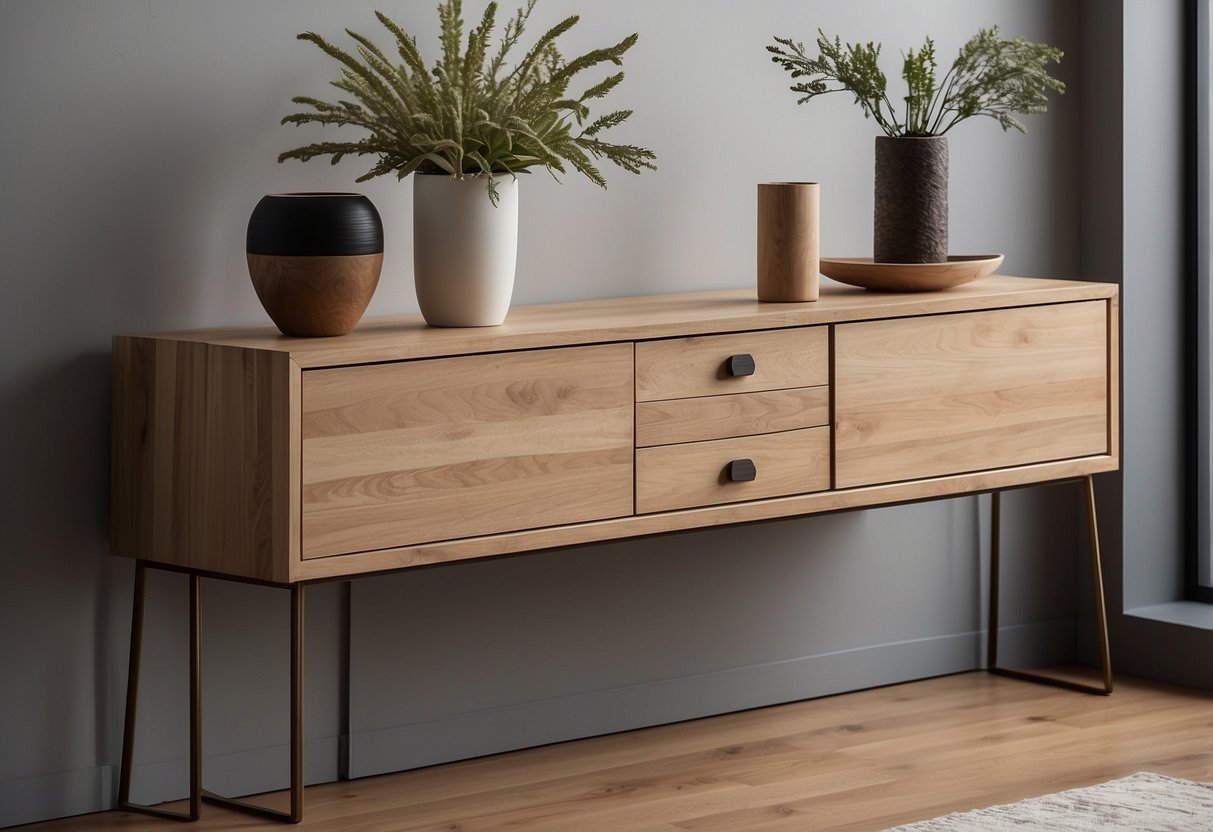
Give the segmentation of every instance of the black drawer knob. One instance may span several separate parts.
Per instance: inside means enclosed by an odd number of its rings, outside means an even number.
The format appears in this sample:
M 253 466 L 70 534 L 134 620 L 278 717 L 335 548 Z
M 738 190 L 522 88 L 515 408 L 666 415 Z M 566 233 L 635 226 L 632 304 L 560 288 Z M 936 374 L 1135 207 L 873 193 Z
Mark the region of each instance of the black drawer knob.
M 727 467 L 727 476 L 730 481 L 737 482 L 746 482 L 756 480 L 756 467 L 752 460 L 747 458 L 732 460 Z
M 751 354 L 738 354 L 730 357 L 726 363 L 726 368 L 729 375 L 736 377 L 753 375 L 757 366 Z

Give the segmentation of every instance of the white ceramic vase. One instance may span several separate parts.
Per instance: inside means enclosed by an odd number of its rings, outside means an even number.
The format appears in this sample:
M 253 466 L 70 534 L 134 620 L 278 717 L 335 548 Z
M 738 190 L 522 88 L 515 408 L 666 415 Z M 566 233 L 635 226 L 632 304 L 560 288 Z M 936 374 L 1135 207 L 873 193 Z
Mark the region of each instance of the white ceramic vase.
M 471 176 L 461 181 L 445 175 L 414 174 L 414 269 L 415 289 L 421 311 L 428 325 L 442 327 L 496 326 L 504 322 L 510 305 L 515 274 L 518 231 L 518 179 L 507 174 L 496 179 L 500 198 L 496 207 L 490 202 L 484 176 Z

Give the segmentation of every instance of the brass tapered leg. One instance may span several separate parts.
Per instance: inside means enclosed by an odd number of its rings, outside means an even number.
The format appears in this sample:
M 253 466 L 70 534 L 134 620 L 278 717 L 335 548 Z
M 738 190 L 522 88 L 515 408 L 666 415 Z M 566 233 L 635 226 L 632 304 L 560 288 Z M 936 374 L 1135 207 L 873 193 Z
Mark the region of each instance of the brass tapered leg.
M 304 629 L 303 585 L 295 584 L 290 587 L 291 597 L 291 699 L 290 714 L 291 724 L 290 747 L 290 810 L 286 812 L 269 808 L 247 801 L 225 797 L 203 789 L 200 796 L 206 802 L 249 814 L 290 823 L 301 822 L 303 814 L 304 764 L 303 743 L 303 683 Z
M 195 820 L 199 817 L 201 805 L 202 755 L 202 743 L 201 688 L 202 684 L 201 667 L 201 585 L 199 576 L 191 572 L 189 576 L 190 654 L 190 813 Z
M 146 561 L 137 560 L 132 611 L 131 635 L 118 802 L 119 809 L 175 820 L 196 821 L 200 814 L 201 790 L 200 636 L 198 577 L 192 572 L 189 576 L 190 703 L 189 707 L 190 731 L 189 765 L 190 769 L 190 802 L 188 812 L 170 811 L 130 802 L 130 792 L 136 727 L 138 694 L 146 587 Z
M 292 655 L 291 678 L 291 797 L 290 820 L 295 823 L 301 822 L 303 815 L 304 764 L 303 708 L 304 686 L 304 628 L 303 585 L 296 584 L 291 586 L 291 647 Z
M 1001 493 L 996 491 L 991 494 L 991 541 L 990 564 L 989 623 L 987 633 L 987 663 L 990 668 L 995 668 L 997 664 L 998 628 L 999 615 L 1000 557 Z
M 1095 593 L 1096 613 L 1103 679 L 1103 686 L 1089 685 L 1034 672 L 999 667 L 997 661 L 997 649 L 999 618 L 1000 559 L 1000 493 L 995 491 L 992 495 L 990 586 L 987 669 L 992 673 L 1012 678 L 1052 685 L 1091 694 L 1108 695 L 1113 689 L 1106 607 L 1103 583 L 1093 479 L 1089 475 L 1084 478 L 1086 497 L 1090 551 Z
M 1093 575 L 1101 661 L 1105 694 L 1110 694 L 1113 689 L 1113 680 L 1110 653 L 1109 632 L 1101 560 L 1097 520 L 1095 491 L 1092 476 L 1086 476 L 1086 490 L 1091 563 Z

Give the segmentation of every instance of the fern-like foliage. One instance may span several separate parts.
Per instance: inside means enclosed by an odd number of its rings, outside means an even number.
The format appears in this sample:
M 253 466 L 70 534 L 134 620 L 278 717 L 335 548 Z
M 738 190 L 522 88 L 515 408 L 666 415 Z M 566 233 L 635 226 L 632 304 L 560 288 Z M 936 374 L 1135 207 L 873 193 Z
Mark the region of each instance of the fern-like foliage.
M 797 82 L 789 88 L 800 96 L 798 103 L 805 103 L 818 96 L 834 92 L 850 92 L 866 117 L 872 117 L 888 136 L 923 136 L 942 135 L 964 120 L 978 115 L 995 118 L 1004 129 L 1027 130 L 1014 114 L 1042 114 L 1047 112 L 1047 90 L 1064 94 L 1065 84 L 1048 73 L 1048 65 L 1059 63 L 1064 54 L 1057 48 L 1019 38 L 1000 39 L 997 26 L 981 30 L 965 44 L 941 82 L 937 83 L 934 43 L 929 37 L 918 51 L 911 50 L 904 54 L 902 73 L 908 91 L 899 108 L 887 96 L 887 79 L 879 64 L 881 43 L 844 44 L 837 36 L 832 40 L 818 29 L 818 56 L 809 56 L 803 43 L 777 36 L 767 48 L 773 62 L 787 70 Z
M 428 69 L 414 37 L 384 14 L 376 11 L 377 20 L 394 36 L 398 59 L 390 58 L 368 38 L 347 29 L 354 51 L 345 51 L 314 32 L 301 33 L 298 39 L 312 43 L 340 64 L 340 79 L 330 83 L 347 96 L 334 103 L 302 95 L 291 100 L 310 109 L 283 117 L 282 124 L 354 125 L 368 134 L 359 140 L 314 142 L 279 154 L 279 162 L 329 156 L 334 165 L 346 156 L 373 156 L 378 160 L 357 182 L 392 173 L 400 180 L 414 172 L 444 174 L 457 178 L 484 174 L 490 199 L 498 201 L 497 178 L 541 166 L 554 175 L 574 169 L 605 189 L 606 181 L 596 162 L 605 159 L 632 173 L 655 168 L 656 154 L 642 147 L 604 141 L 599 134 L 628 120 L 632 110 L 618 110 L 593 118 L 590 103 L 610 93 L 625 77 L 619 70 L 576 95 L 568 93 L 573 77 L 602 64 L 622 65 L 622 56 L 638 41 L 635 33 L 614 44 L 566 61 L 555 42 L 578 22 L 578 16 L 569 16 L 542 35 L 516 64 L 506 65 L 511 53 L 522 39 L 536 0 L 527 0 L 505 23 L 496 48 L 492 49 L 498 4 L 489 2 L 477 26 L 465 38 L 461 0 L 443 0 L 439 6 L 441 58 Z

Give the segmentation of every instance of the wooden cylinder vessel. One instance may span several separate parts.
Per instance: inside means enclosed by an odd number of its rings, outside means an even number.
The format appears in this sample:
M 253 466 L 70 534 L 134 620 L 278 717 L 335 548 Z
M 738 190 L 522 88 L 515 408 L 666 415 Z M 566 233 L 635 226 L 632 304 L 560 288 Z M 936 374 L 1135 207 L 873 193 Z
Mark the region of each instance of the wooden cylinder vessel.
M 796 302 L 817 301 L 819 291 L 819 184 L 812 182 L 759 183 L 757 199 L 757 293 L 759 301 L 776 302 Z

